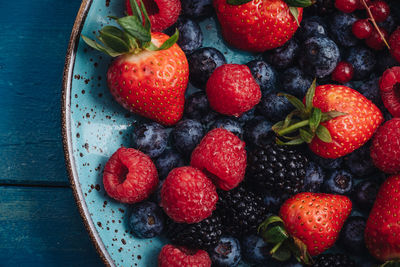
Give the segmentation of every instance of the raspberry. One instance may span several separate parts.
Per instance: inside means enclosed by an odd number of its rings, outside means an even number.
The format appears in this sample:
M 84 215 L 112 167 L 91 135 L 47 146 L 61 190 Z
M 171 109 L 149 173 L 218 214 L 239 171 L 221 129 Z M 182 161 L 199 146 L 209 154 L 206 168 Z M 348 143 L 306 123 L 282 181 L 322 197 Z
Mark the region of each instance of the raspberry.
M 395 118 L 387 122 L 379 128 L 375 134 L 371 148 L 371 157 L 375 165 L 380 169 L 386 173 L 390 174 L 394 174 L 400 172 L 400 118 Z
M 395 30 L 390 37 L 389 42 L 390 47 L 391 47 L 390 51 L 393 57 L 400 63 L 400 27 Z
M 211 260 L 207 252 L 203 250 L 190 250 L 186 248 L 182 247 L 176 247 L 172 245 L 168 244 L 163 247 L 158 257 L 158 267 L 194 267 L 192 266 L 200 267 L 211 267 Z
M 207 97 L 212 108 L 219 113 L 226 115 L 239 117 L 240 115 L 253 108 L 257 104 L 258 104 L 261 98 L 261 91 L 259 86 L 246 65 L 230 64 L 226 64 L 217 68 L 213 73 L 207 82 L 206 89 Z
M 109 196 L 123 203 L 127 203 L 131 204 L 139 202 L 147 198 L 150 194 L 154 192 L 158 183 L 158 177 L 156 167 L 149 157 L 143 153 L 135 149 L 121 147 L 111 157 L 106 164 L 104 170 L 103 179 L 104 187 Z
M 218 196 L 214 184 L 200 170 L 190 167 L 181 167 L 175 169 L 170 172 L 163 185 L 161 191 L 161 205 L 168 216 L 176 222 L 185 223 L 197 223 L 210 216 L 215 209 Z
M 384 104 L 393 117 L 400 117 L 400 67 L 395 67 L 386 70 L 383 74 L 379 82 L 380 89 L 380 93 Z
M 152 31 L 156 32 L 160 32 L 166 29 L 174 24 L 177 20 L 181 11 L 181 0 L 142 0 L 145 6 L 150 19 Z M 133 15 L 130 3 L 130 0 L 126 0 L 125 5 L 126 3 L 126 8 L 128 15 Z M 136 1 L 140 4 L 139 0 Z
M 243 179 L 245 174 L 247 157 L 245 147 L 245 143 L 239 139 L 236 135 L 225 129 L 217 128 L 210 131 L 202 140 L 195 150 L 193 151 L 191 159 L 191 165 L 201 170 L 220 188 L 224 190 L 230 190 L 237 186 Z

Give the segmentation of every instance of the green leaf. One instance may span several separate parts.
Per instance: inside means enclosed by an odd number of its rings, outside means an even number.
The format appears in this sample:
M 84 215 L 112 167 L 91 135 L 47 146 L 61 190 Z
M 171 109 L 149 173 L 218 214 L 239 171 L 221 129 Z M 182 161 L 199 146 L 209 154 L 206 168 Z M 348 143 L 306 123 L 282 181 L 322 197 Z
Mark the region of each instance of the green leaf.
M 116 57 L 120 55 L 122 55 L 122 53 L 119 53 L 111 49 L 112 48 L 105 47 L 93 40 L 82 35 L 82 39 L 84 40 L 86 44 L 93 48 L 106 54 L 112 57 Z
M 126 16 L 128 17 L 124 17 L 117 20 L 118 23 L 128 34 L 142 42 L 150 42 L 151 40 L 151 36 L 150 31 L 146 30 L 142 24 L 137 17 L 131 16 Z
M 240 5 L 245 4 L 253 0 L 227 0 L 227 3 L 231 5 Z
M 292 95 L 283 93 L 280 93 L 277 95 L 281 96 L 285 96 L 293 106 L 301 112 L 305 110 L 305 106 L 304 106 L 303 102 L 296 97 Z
M 306 111 L 309 115 L 310 114 L 313 107 L 313 101 L 315 94 L 316 84 L 316 80 L 315 78 L 308 90 L 306 94 Z
M 151 42 L 151 43 L 145 48 L 151 51 L 157 51 L 169 49 L 170 47 L 176 43 L 179 38 L 179 31 L 176 29 L 175 33 L 168 39 L 159 47 L 158 47 Z
M 272 130 L 276 133 L 277 133 L 283 128 L 284 122 L 285 121 L 280 121 L 278 122 L 271 127 Z
M 290 259 L 291 255 L 291 253 L 289 249 L 285 246 L 284 246 L 280 243 L 276 245 L 270 252 L 273 258 L 277 260 L 282 262 L 287 261 Z
M 298 138 L 290 141 L 288 142 L 284 142 L 282 141 L 278 138 L 276 138 L 276 143 L 279 145 L 299 145 L 304 143 L 304 140 L 302 138 Z
M 298 21 L 299 13 L 298 9 L 297 7 L 289 6 L 289 10 L 292 15 L 295 19 L 298 26 L 300 26 L 299 19 Z
M 117 52 L 122 53 L 126 53 L 130 51 L 130 47 L 128 42 L 129 42 L 129 40 L 125 40 L 125 36 L 121 30 L 115 27 L 111 26 L 107 26 L 100 30 L 100 36 L 98 37 L 100 41 L 101 41 L 108 47 Z
M 265 241 L 266 242 L 274 244 L 283 242 L 285 240 L 290 237 L 286 231 L 283 227 L 284 226 L 277 225 L 279 226 L 275 226 L 262 233 L 262 236 Z
M 324 126 L 320 124 L 317 129 L 316 132 L 316 134 L 320 140 L 327 143 L 331 143 L 332 142 L 332 138 L 330 133 L 328 129 Z
M 132 11 L 133 16 L 137 17 L 142 24 L 143 24 L 143 22 L 142 13 L 136 0 L 130 0 L 131 11 Z
M 326 112 L 322 113 L 321 122 L 325 122 L 335 118 L 338 117 L 347 115 L 349 114 L 337 111 L 328 111 L 330 112 Z
M 274 223 L 279 223 L 283 224 L 283 220 L 278 216 L 270 216 L 260 224 L 258 228 L 258 232 L 263 231 L 265 231 L 268 227 L 270 225 Z
M 307 144 L 311 143 L 313 138 L 314 138 L 314 134 L 310 133 L 306 130 L 304 129 L 300 129 L 299 132 L 302 140 L 303 139 Z
M 315 133 L 316 130 L 321 121 L 322 115 L 322 111 L 318 108 L 313 108 L 313 111 L 310 118 L 309 123 L 310 128 L 312 133 Z
M 140 8 L 142 13 L 143 13 L 145 21 L 144 19 L 144 26 L 147 31 L 151 32 L 151 24 L 148 13 L 142 0 L 140 0 L 141 3 Z
M 393 260 L 395 261 L 387 261 L 383 264 L 379 266 L 381 267 L 400 267 L 400 261 L 399 261 Z
M 307 245 L 304 243 L 299 239 L 295 237 L 292 237 L 294 245 L 294 246 L 298 248 L 294 250 L 296 251 L 292 251 L 296 258 L 300 258 L 301 261 L 308 266 L 313 264 L 313 260 L 309 253 L 308 254 Z
M 284 0 L 289 6 L 296 7 L 306 7 L 310 6 L 315 3 L 315 0 Z

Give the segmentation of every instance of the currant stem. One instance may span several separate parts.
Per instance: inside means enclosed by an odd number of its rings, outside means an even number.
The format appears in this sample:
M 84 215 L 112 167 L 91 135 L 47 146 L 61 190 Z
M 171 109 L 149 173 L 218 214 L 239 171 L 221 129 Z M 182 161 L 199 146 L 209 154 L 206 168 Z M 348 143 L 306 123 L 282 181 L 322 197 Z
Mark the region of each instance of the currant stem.
M 309 120 L 305 120 L 294 124 L 284 129 L 280 130 L 277 134 L 281 136 L 291 133 L 300 128 L 308 125 L 309 124 Z
M 375 20 L 370 9 L 365 0 L 361 0 L 370 18 L 370 20 L 374 26 L 381 38 L 385 44 L 388 48 L 389 50 L 391 49 L 389 45 L 384 36 L 380 30 L 378 25 L 377 25 Z

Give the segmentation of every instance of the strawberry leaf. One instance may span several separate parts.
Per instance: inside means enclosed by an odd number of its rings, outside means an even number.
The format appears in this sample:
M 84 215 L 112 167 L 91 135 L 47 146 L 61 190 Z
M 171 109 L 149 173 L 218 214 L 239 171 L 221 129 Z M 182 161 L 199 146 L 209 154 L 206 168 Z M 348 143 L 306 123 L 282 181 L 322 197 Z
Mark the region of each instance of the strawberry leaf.
M 315 95 L 316 85 L 316 80 L 315 78 L 308 90 L 306 94 L 306 110 L 307 114 L 310 114 L 313 107 L 313 100 Z
M 307 246 L 299 239 L 295 237 L 291 237 L 293 238 L 293 242 L 297 249 L 293 250 L 292 251 L 296 258 L 298 258 L 304 263 L 307 265 L 311 265 L 313 264 L 313 260 L 309 253 L 308 254 Z
M 333 119 L 337 117 L 348 115 L 349 114 L 337 111 L 333 110 L 335 111 L 331 111 L 323 113 L 322 112 L 321 122 L 323 122 Z
M 253 0 L 227 0 L 227 4 L 234 5 L 240 5 L 245 4 L 252 1 Z
M 128 34 L 142 42 L 150 42 L 151 40 L 151 35 L 149 31 L 144 28 L 144 27 L 137 17 L 131 16 L 127 16 L 117 20 L 118 23 Z
M 332 142 L 332 138 L 330 133 L 328 129 L 324 126 L 320 124 L 317 129 L 316 132 L 316 134 L 320 140 L 327 143 L 331 143 Z
M 298 9 L 297 7 L 289 6 L 289 10 L 292 15 L 295 19 L 298 26 L 300 26 L 299 19 L 298 21 L 299 13 Z
M 281 242 L 280 244 L 279 242 L 270 252 L 273 258 L 277 260 L 282 262 L 287 261 L 289 260 L 291 256 L 291 252 L 290 251 L 286 246 L 282 246 Z
M 278 137 L 276 140 L 276 144 L 281 145 L 299 145 L 304 143 L 304 140 L 301 138 L 299 138 L 286 142 L 281 141 Z
M 122 53 L 127 53 L 130 51 L 129 40 L 126 40 L 126 38 L 123 33 L 123 31 L 115 27 L 111 26 L 107 26 L 100 30 L 100 36 L 98 37 L 100 41 L 101 41 L 108 47 L 117 52 Z
M 314 137 L 314 134 L 311 133 L 304 129 L 300 129 L 299 131 L 301 139 L 305 141 L 307 144 L 311 143 Z
M 147 31 L 151 32 L 151 23 L 149 17 L 149 16 L 146 9 L 145 10 L 145 6 L 142 0 L 140 0 L 141 6 L 140 4 L 140 8 L 144 16 L 144 26 Z M 143 21 L 142 22 L 143 24 Z
M 310 128 L 312 133 L 315 133 L 316 130 L 321 121 L 322 115 L 322 111 L 318 108 L 313 108 L 313 111 L 310 118 L 309 123 Z
M 289 6 L 296 7 L 306 7 L 310 6 L 315 3 L 315 0 L 284 0 Z
M 176 29 L 175 33 L 168 39 L 159 47 L 158 47 L 151 42 L 147 45 L 146 49 L 150 50 L 151 51 L 157 51 L 169 49 L 170 47 L 176 43 L 179 38 L 179 31 Z
M 290 237 L 286 231 L 283 227 L 284 226 L 277 225 L 279 226 L 275 226 L 266 231 L 262 233 L 262 236 L 265 241 L 266 242 L 274 244 L 283 242 L 285 240 Z
M 296 97 L 292 95 L 283 93 L 279 93 L 278 96 L 285 96 L 292 105 L 297 109 L 302 112 L 305 110 L 305 106 L 304 106 L 303 102 Z
M 133 16 L 137 17 L 140 21 L 142 24 L 143 22 L 142 13 L 136 0 L 130 0 L 131 11 L 132 11 Z
M 110 48 L 103 46 L 95 41 L 87 37 L 82 35 L 82 38 L 86 44 L 95 49 L 108 55 L 112 57 L 116 57 L 121 55 L 124 53 L 119 53 L 115 51 Z

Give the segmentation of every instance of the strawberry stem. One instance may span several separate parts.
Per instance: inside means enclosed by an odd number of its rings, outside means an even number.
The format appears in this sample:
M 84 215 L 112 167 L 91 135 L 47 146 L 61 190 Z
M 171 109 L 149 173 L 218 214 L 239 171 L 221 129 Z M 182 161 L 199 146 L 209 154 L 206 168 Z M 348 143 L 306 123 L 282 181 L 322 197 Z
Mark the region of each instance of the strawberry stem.
M 305 121 L 301 121 L 290 126 L 279 131 L 278 132 L 277 134 L 281 136 L 291 133 L 297 130 L 298 129 L 308 125 L 309 124 L 309 120 L 303 120 Z
M 365 0 L 361 0 L 362 3 L 367 11 L 369 18 L 372 23 L 374 27 L 377 31 L 383 41 L 390 51 L 390 49 L 391 49 L 388 43 L 383 34 L 380 30 L 379 27 L 376 22 L 368 5 Z

